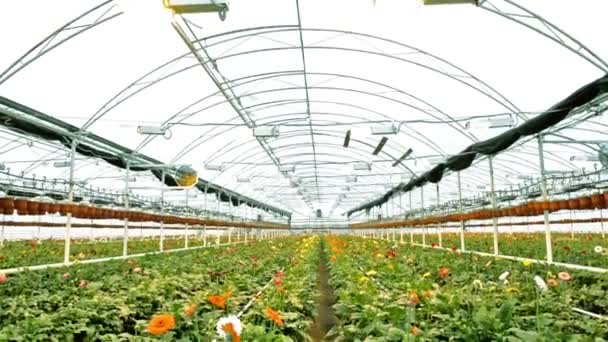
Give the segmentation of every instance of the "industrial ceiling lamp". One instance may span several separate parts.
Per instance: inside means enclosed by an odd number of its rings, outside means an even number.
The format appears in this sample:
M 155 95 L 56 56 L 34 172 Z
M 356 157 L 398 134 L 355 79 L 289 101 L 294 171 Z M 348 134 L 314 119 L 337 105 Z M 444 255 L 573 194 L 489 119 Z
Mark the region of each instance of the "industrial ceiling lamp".
M 225 165 L 221 164 L 205 164 L 204 166 L 206 170 L 215 171 L 224 171 L 225 167 Z
M 253 136 L 257 138 L 267 138 L 271 137 L 274 138 L 279 137 L 279 127 L 275 126 L 259 126 L 261 127 L 257 127 L 253 128 Z
M 468 121 L 465 125 L 466 129 L 483 129 L 504 128 L 509 128 L 514 127 L 515 121 L 513 117 L 509 116 L 504 116 L 502 117 L 497 117 L 485 119 Z
M 358 162 L 354 164 L 353 163 L 354 170 L 361 171 L 371 171 L 371 165 L 370 163 L 362 162 Z
M 356 183 L 357 181 L 357 176 L 353 176 L 355 175 L 351 176 L 347 176 L 346 178 L 346 182 L 349 183 Z
M 479 0 L 423 0 L 424 5 L 441 5 L 462 4 L 472 4 L 478 6 L 479 4 Z
M 179 14 L 190 13 L 211 13 L 216 12 L 219 16 L 222 21 L 226 20 L 226 15 L 229 8 L 229 4 L 227 0 L 163 0 L 164 6 L 170 9 L 175 13 Z
M 293 165 L 280 165 L 279 167 L 279 171 L 282 172 L 295 172 L 295 165 L 291 164 Z
M 393 135 L 398 133 L 398 128 L 393 124 L 389 124 L 391 125 L 380 125 L 371 127 L 371 134 L 374 135 Z

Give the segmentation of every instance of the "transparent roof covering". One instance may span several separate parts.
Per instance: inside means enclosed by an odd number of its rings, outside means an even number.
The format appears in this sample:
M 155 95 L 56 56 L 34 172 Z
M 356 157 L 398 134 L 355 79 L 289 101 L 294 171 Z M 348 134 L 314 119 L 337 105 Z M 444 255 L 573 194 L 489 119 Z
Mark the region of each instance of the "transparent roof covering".
M 3 5 L 4 18 L 0 23 L 0 38 L 0 95 L 165 163 L 192 165 L 204 179 L 264 203 L 292 212 L 299 219 L 307 218 L 320 208 L 327 217 L 340 219 L 347 211 L 380 197 L 395 186 L 407 182 L 469 146 L 498 135 L 533 118 L 587 84 L 606 74 L 608 50 L 600 24 L 608 10 L 607 1 L 591 0 L 563 3 L 550 0 L 517 1 L 489 0 L 474 5 L 424 6 L 416 0 L 270 0 L 264 1 L 232 0 L 225 22 L 215 14 L 187 14 L 173 17 L 160 1 L 123 0 L 119 1 L 68 0 L 33 4 L 16 0 Z M 567 140 L 604 140 L 606 118 L 581 112 L 552 127 L 554 143 L 545 143 L 545 170 L 557 173 L 591 170 L 600 166 L 596 158 L 577 158 L 597 155 L 597 144 L 558 143 Z M 1 128 L 2 160 L 12 173 L 38 178 L 66 180 L 69 169 L 55 166 L 55 162 L 68 159 L 66 146 Z M 539 175 L 539 142 L 532 136 L 523 138 L 492 159 L 496 190 L 514 189 Z M 115 181 L 126 172 L 94 158 L 80 156 L 74 177 L 85 185 L 120 192 L 125 185 Z M 485 156 L 461 173 L 463 197 L 474 196 L 488 190 L 489 164 Z M 451 172 L 438 185 L 440 199 L 434 185 L 424 187 L 426 205 L 457 199 L 457 175 Z M 132 187 L 146 197 L 158 194 L 136 188 L 159 181 L 148 173 L 135 174 Z M 136 131 L 140 125 L 163 127 L 165 135 L 142 135 Z M 411 206 L 421 206 L 420 194 L 414 191 Z M 394 198 L 406 208 L 406 202 L 404 193 Z

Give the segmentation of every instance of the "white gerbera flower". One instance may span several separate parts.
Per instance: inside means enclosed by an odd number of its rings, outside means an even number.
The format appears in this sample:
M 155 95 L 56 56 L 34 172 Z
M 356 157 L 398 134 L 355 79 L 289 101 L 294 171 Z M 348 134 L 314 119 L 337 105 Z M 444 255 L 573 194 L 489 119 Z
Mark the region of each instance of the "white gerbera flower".
M 507 280 L 507 279 L 510 275 L 510 272 L 508 271 L 503 272 L 501 275 L 500 275 L 498 279 L 503 282 Z
M 229 316 L 220 318 L 217 323 L 216 330 L 219 336 L 223 338 L 231 337 L 230 333 L 226 328 L 230 323 L 234 331 L 239 337 L 242 332 L 242 324 L 239 318 L 233 314 Z
M 603 251 L 603 247 L 601 246 L 595 246 L 594 249 L 595 252 L 599 254 L 601 254 Z
M 534 280 L 538 288 L 542 291 L 546 291 L 548 288 L 547 284 L 545 282 L 542 278 L 537 275 L 534 278 Z

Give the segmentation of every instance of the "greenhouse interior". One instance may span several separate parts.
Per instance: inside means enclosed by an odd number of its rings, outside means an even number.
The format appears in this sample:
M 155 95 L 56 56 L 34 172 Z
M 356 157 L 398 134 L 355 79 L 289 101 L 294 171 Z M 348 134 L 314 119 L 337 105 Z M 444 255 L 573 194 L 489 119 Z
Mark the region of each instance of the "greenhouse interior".
M 0 6 L 0 145 L 0 341 L 608 341 L 608 118 L 608 48 L 605 25 L 606 0 L 66 0 L 62 1 L 4 1 Z

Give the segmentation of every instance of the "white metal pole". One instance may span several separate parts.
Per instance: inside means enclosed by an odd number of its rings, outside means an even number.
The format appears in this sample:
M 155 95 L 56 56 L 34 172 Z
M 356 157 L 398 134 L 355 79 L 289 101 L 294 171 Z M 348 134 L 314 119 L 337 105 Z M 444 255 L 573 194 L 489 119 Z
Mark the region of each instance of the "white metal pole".
M 493 210 L 496 210 L 496 199 L 495 190 L 494 177 L 493 162 L 493 158 L 491 155 L 488 159 L 489 163 L 490 176 L 491 198 L 491 202 Z M 494 255 L 499 255 L 498 234 L 498 221 L 496 217 L 492 217 L 493 225 L 493 235 Z
M 460 172 L 457 172 L 458 193 L 459 199 L 459 206 L 460 214 L 462 215 L 464 214 L 462 196 L 461 177 Z M 465 226 L 464 220 L 460 219 L 460 247 L 463 252 L 466 250 L 465 243 L 465 238 L 464 234 Z
M 129 185 L 130 167 L 130 163 L 127 159 L 126 163 L 125 174 L 125 184 L 124 205 L 125 209 L 129 211 Z M 128 254 L 128 234 L 129 222 L 128 217 L 125 216 L 124 220 L 123 237 L 123 243 L 122 254 L 125 258 Z
M 437 229 L 438 227 L 437 233 L 438 237 L 438 241 L 439 247 L 443 247 L 442 240 L 442 227 L 441 223 L 439 223 Z M 440 201 L 440 194 L 439 183 L 436 183 L 436 195 L 437 199 L 436 200 L 437 206 L 439 209 Z
M 187 222 L 185 225 L 185 233 L 184 248 L 186 248 L 186 250 L 189 246 L 189 230 L 188 232 L 189 225 Z M 187 189 L 185 190 L 186 198 L 185 202 L 186 208 L 186 212 L 188 219 L 190 216 L 188 204 L 189 193 L 189 189 Z
M 203 246 L 206 247 L 207 247 L 208 244 L 207 239 L 207 230 L 206 225 L 203 225 Z
M 408 192 L 409 196 L 409 208 L 411 214 L 413 212 L 413 208 L 412 195 L 413 190 L 411 190 Z M 413 227 L 410 226 L 409 228 L 410 232 L 410 244 L 412 244 L 414 243 L 413 234 L 414 230 Z
M 423 186 L 420 187 L 421 191 L 421 208 L 422 218 L 424 218 L 424 190 Z M 423 247 L 426 247 L 426 226 L 423 226 L 422 233 L 422 243 Z
M 69 185 L 68 183 L 68 203 L 73 204 L 74 186 L 74 180 L 75 158 L 76 149 L 77 143 L 77 139 L 73 136 L 72 141 L 70 156 Z M 64 264 L 68 265 L 70 261 L 71 234 L 72 216 L 71 210 L 66 214 L 67 218 L 65 235 L 64 252 Z
M 542 193 L 543 201 L 548 201 L 548 197 L 547 184 L 545 175 L 544 154 L 543 143 L 543 139 L 542 135 L 538 135 L 539 161 L 541 177 L 541 189 Z M 552 263 L 553 261 L 552 245 L 551 232 L 549 220 L 549 212 L 546 210 L 543 211 L 544 217 L 545 230 L 546 250 L 546 259 L 548 263 Z
M 160 211 L 162 216 L 164 213 L 164 198 L 165 176 L 165 172 L 164 168 L 161 172 L 162 175 L 161 180 L 161 188 L 160 192 L 161 198 L 161 206 Z M 164 218 L 161 218 L 160 227 L 159 248 L 160 252 L 164 252 Z

